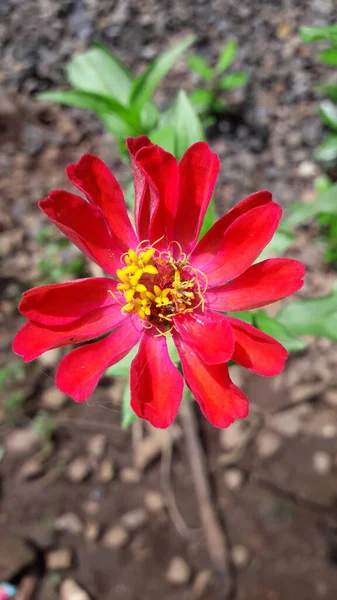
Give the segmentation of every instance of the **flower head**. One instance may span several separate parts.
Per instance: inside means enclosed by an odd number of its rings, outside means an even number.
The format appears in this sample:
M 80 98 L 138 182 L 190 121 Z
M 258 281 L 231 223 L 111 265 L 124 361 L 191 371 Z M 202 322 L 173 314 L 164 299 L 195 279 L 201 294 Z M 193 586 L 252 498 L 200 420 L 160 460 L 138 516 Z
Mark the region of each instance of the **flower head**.
M 272 259 L 253 264 L 274 234 L 281 216 L 281 208 L 273 202 L 269 192 L 263 191 L 250 195 L 214 224 L 205 236 L 198 242 L 202 222 L 213 192 L 219 169 L 219 159 L 203 141 L 189 147 L 179 164 L 174 157 L 143 136 L 127 140 L 132 163 L 135 192 L 135 230 L 129 219 L 120 186 L 105 164 L 96 157 L 85 154 L 78 163 L 67 167 L 68 178 L 87 198 L 63 191 L 54 191 L 40 203 L 40 208 L 74 244 L 108 273 L 107 277 L 87 278 L 65 283 L 38 287 L 24 293 L 18 309 L 29 320 L 18 333 L 13 344 L 14 351 L 26 361 L 32 360 L 51 348 L 94 340 L 73 350 L 62 359 L 56 372 L 56 385 L 77 401 L 84 401 L 91 395 L 105 370 L 123 358 L 138 343 L 138 351 L 131 364 L 131 404 L 136 414 L 158 427 L 167 427 L 176 416 L 182 396 L 184 379 L 208 420 L 217 427 L 226 427 L 236 418 L 244 418 L 248 412 L 248 404 L 243 392 L 230 381 L 227 362 L 231 359 L 260 375 L 278 375 L 288 354 L 280 343 L 252 326 L 225 314 L 264 306 L 293 293 L 301 287 L 304 268 L 301 263 L 288 259 Z M 179 355 L 183 375 L 170 359 L 167 343 L 169 337 L 173 339 Z

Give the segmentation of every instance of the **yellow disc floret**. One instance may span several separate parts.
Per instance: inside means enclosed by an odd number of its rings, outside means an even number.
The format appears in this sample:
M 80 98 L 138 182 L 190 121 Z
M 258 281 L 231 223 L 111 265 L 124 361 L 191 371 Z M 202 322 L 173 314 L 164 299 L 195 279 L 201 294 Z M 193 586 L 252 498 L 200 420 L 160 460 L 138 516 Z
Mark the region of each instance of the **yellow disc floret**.
M 124 301 L 118 299 L 124 313 L 136 313 L 146 326 L 155 326 L 160 334 L 165 333 L 169 323 L 173 326 L 173 317 L 181 313 L 190 312 L 199 307 L 204 310 L 204 297 L 207 287 L 207 279 L 205 275 L 191 266 L 187 261 L 185 254 L 180 251 L 179 257 L 175 257 L 170 250 L 160 252 L 153 246 L 143 247 L 148 242 L 142 242 L 136 250 L 131 249 L 121 257 L 124 267 L 117 269 L 116 274 L 120 282 L 116 287 Z

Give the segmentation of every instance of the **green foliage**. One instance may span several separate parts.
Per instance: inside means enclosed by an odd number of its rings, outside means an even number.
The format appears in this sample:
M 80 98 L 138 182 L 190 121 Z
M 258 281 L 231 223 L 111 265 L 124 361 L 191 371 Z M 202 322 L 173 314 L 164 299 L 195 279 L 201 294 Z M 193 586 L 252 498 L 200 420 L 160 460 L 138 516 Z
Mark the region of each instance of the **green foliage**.
M 224 75 L 223 74 L 231 65 L 235 59 L 238 51 L 238 47 L 236 41 L 230 41 L 223 46 L 220 52 L 215 66 L 213 67 L 200 55 L 193 54 L 188 57 L 188 66 L 199 75 L 204 81 L 203 87 L 195 89 L 190 96 L 190 100 L 206 126 L 214 122 L 214 114 L 224 112 L 225 108 L 225 103 L 222 97 L 222 91 L 227 91 L 234 88 L 240 87 L 246 84 L 248 80 L 248 72 L 235 72 Z
M 326 138 L 313 155 L 317 161 L 334 165 L 337 161 L 337 106 L 332 102 L 337 100 L 337 85 L 324 85 L 319 88 L 329 95 L 332 101 L 326 100 L 322 101 L 319 106 L 319 113 L 323 123 L 334 132 Z M 309 43 L 323 41 L 329 43 L 331 47 L 320 53 L 319 58 L 321 62 L 337 67 L 337 24 L 325 27 L 302 27 L 300 31 L 301 35 L 303 41 Z
M 32 424 L 32 428 L 35 433 L 46 442 L 50 441 L 51 438 L 56 428 L 56 421 L 47 411 L 41 410 L 36 416 Z
M 177 145 L 172 129 L 176 134 L 177 129 L 174 122 L 168 130 L 152 99 L 152 95 L 160 82 L 183 52 L 194 42 L 194 36 L 189 36 L 151 62 L 143 74 L 136 78 L 115 55 L 111 50 L 101 43 L 95 43 L 91 49 L 76 56 L 66 68 L 66 78 L 74 90 L 55 90 L 42 93 L 38 95 L 39 99 L 56 102 L 91 110 L 99 116 L 118 143 L 121 154 L 126 153 L 125 138 L 129 136 L 147 135 L 161 141 L 166 149 L 170 150 Z
M 130 390 L 129 378 L 123 391 L 121 411 L 122 416 L 121 425 L 123 430 L 128 430 L 131 424 L 137 420 L 138 418 L 131 407 Z
M 295 300 L 291 302 L 281 309 L 277 316 L 278 321 L 282 324 L 295 335 L 304 335 L 325 336 L 337 342 L 337 284 L 335 283 L 331 292 L 325 296 L 311 299 Z
M 80 254 L 73 256 L 69 256 L 69 242 L 67 238 L 54 239 L 54 229 L 50 226 L 42 226 L 37 235 L 37 242 L 44 248 L 44 257 L 38 262 L 39 276 L 40 282 L 53 283 L 59 283 L 68 275 L 73 278 L 78 278 L 84 275 L 84 257 Z
M 253 316 L 255 326 L 259 329 L 277 340 L 290 352 L 300 351 L 306 347 L 305 341 L 299 339 L 293 334 L 293 330 L 291 328 L 287 328 L 286 324 L 279 321 L 278 318 L 272 318 L 266 315 L 264 311 L 260 310 L 255 312 Z
M 301 37 L 303 42 L 310 43 L 322 41 L 326 41 L 329 42 L 335 46 L 337 46 L 337 24 L 332 25 L 324 27 L 302 27 L 300 30 Z
M 199 119 L 188 97 L 184 91 L 179 91 L 175 104 L 174 113 L 174 121 L 176 125 L 176 149 L 175 154 L 179 159 L 191 144 L 204 139 L 203 130 Z

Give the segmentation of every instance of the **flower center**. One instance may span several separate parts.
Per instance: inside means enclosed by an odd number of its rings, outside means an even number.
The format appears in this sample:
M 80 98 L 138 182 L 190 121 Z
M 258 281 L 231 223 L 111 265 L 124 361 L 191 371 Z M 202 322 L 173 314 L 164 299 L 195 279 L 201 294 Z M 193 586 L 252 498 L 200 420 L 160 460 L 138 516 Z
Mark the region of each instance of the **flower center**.
M 162 333 L 166 333 L 173 328 L 173 317 L 180 314 L 192 312 L 199 307 L 204 311 L 204 297 L 207 287 L 207 277 L 200 271 L 193 268 L 177 242 L 171 242 L 170 247 L 175 243 L 179 249 L 179 255 L 177 259 L 170 249 L 160 252 L 153 246 L 146 245 L 148 240 L 140 243 L 135 252 L 132 248 L 120 258 L 125 265 L 122 269 L 117 269 L 116 273 L 121 282 L 117 286 L 118 291 L 124 296 L 124 305 L 121 301 L 123 313 L 137 313 L 146 326 L 154 326 Z

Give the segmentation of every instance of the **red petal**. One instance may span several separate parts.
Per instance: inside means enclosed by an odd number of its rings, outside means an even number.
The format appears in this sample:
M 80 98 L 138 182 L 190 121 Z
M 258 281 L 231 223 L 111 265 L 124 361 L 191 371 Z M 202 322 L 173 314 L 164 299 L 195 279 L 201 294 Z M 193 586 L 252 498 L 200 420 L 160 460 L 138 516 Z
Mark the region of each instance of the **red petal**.
M 87 198 L 91 203 L 95 204 L 102 210 L 107 221 L 114 240 L 116 244 L 120 249 L 120 254 L 126 251 L 130 248 L 135 248 L 138 243 L 135 233 L 128 216 L 124 199 L 123 193 L 119 184 L 105 163 L 95 156 L 87 154 L 82 157 L 78 163 L 69 165 L 66 170 L 68 177 L 72 184 L 85 194 Z
M 296 292 L 302 287 L 305 268 L 303 264 L 297 261 L 290 259 L 280 259 L 265 260 L 250 267 L 236 279 L 222 286 L 213 288 L 207 293 L 207 300 L 212 309 L 223 311 L 240 311 L 252 309 L 267 305 Z
M 63 191 L 57 190 L 50 193 L 48 197 L 38 203 L 41 209 L 74 244 L 92 260 L 98 264 L 109 273 L 115 273 L 116 269 L 120 267 L 120 257 L 121 253 L 120 249 L 112 238 L 106 222 L 102 212 L 98 207 L 90 204 L 79 196 Z
M 217 222 L 198 244 L 190 259 L 193 266 L 204 272 L 208 278 L 209 287 L 220 285 L 239 276 L 243 272 L 253 263 L 271 239 L 277 228 L 283 210 L 276 203 L 271 203 L 254 208 L 240 216 L 223 232 L 218 229 Z
M 181 401 L 183 388 L 183 379 L 178 370 L 171 361 L 168 351 L 165 336 L 156 337 L 151 333 L 147 332 L 143 335 L 138 352 L 131 365 L 131 405 L 137 416 L 147 420 L 155 427 L 164 428 L 168 427 L 176 416 Z
M 220 364 L 226 362 L 231 358 L 234 348 L 234 340 L 229 320 L 226 316 L 210 310 L 206 309 L 204 313 L 189 313 L 175 317 L 174 322 L 175 327 L 181 336 L 182 340 L 188 344 L 200 357 L 206 364 Z
M 267 376 L 271 376 L 279 374 L 284 369 L 284 363 L 288 356 L 288 352 L 278 341 L 252 326 L 234 318 L 230 318 L 235 340 L 235 347 L 232 359 L 246 368 L 260 375 Z
M 138 330 L 135 326 L 132 319 L 128 318 L 123 324 L 111 333 L 108 337 L 93 343 L 82 346 L 74 350 L 64 357 L 60 363 L 56 373 L 56 384 L 61 391 L 71 396 L 74 400 L 79 402 L 87 400 L 96 387 L 100 378 L 108 367 L 120 361 L 140 339 L 143 330 Z
M 115 301 L 109 291 L 116 292 L 116 282 L 108 278 L 87 278 L 59 284 L 45 285 L 24 292 L 22 299 L 19 305 L 19 309 L 22 314 L 28 318 L 41 324 L 56 326 L 67 324 L 80 318 L 91 311 L 100 307 L 115 304 Z
M 180 162 L 180 201 L 176 218 L 174 239 L 180 243 L 185 253 L 189 254 L 197 242 L 203 220 L 212 195 L 219 171 L 219 157 L 211 151 L 207 143 L 203 142 L 197 142 L 186 151 Z
M 165 237 L 156 244 L 157 248 L 167 248 L 168 244 L 173 240 L 174 222 L 178 204 L 179 192 L 179 166 L 177 161 L 172 155 L 156 145 L 147 145 L 139 148 L 134 144 L 129 144 L 129 148 L 131 155 L 134 171 L 135 194 L 136 198 L 135 211 L 137 230 L 140 240 L 149 239 L 153 243 L 163 236 Z M 136 149 L 136 153 L 131 153 Z
M 33 360 L 45 352 L 56 347 L 72 344 L 76 344 L 96 338 L 110 331 L 125 321 L 128 317 L 122 314 L 119 305 L 115 304 L 94 310 L 80 319 L 67 325 L 56 327 L 49 327 L 36 323 L 29 322 L 25 324 L 17 334 L 13 342 L 13 351 L 22 357 L 25 362 Z
M 229 376 L 227 364 L 215 365 L 206 365 L 196 353 L 186 344 L 175 335 L 175 342 L 179 353 L 185 379 L 188 386 L 198 403 L 203 414 L 215 427 L 222 428 L 227 427 L 237 418 L 243 418 L 247 416 L 248 412 L 248 403 L 246 398 L 242 391 L 232 383 Z

